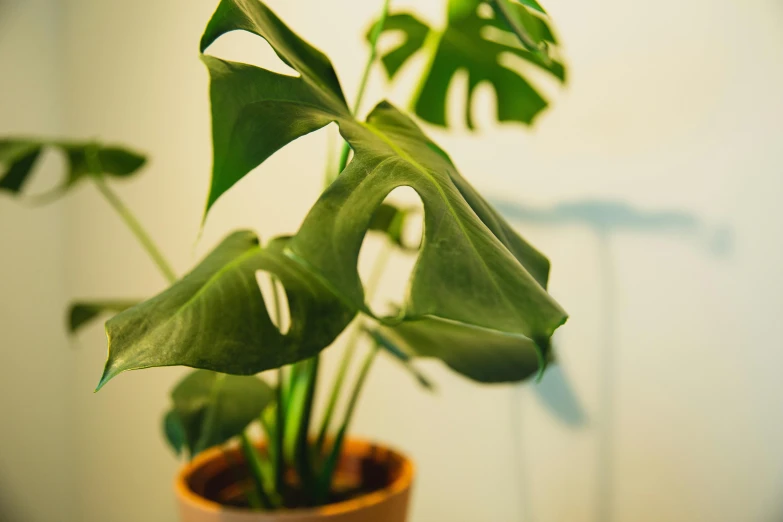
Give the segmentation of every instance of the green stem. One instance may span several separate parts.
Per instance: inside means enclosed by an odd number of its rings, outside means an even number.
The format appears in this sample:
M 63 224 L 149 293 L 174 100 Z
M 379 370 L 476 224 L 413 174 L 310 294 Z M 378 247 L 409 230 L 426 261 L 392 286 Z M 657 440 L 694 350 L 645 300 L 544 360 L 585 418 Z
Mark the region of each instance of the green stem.
M 331 423 L 338 399 L 342 390 L 343 384 L 361 334 L 361 325 L 356 323 L 349 338 L 334 382 L 332 386 L 330 395 L 316 442 L 316 454 L 321 454 Z M 382 248 L 375 260 L 372 270 L 367 282 L 365 293 L 367 300 L 371 299 L 375 292 L 388 262 L 392 251 L 392 244 L 385 239 Z
M 377 344 L 367 355 L 361 368 L 359 375 L 352 391 L 343 422 L 337 434 L 319 479 L 316 501 L 319 504 L 327 502 L 333 476 L 341 453 L 343 443 L 360 395 L 373 362 L 379 350 Z
M 258 508 L 252 505 L 258 502 L 263 509 L 271 510 L 274 506 L 264 487 L 264 474 L 257 450 L 253 445 L 248 436 L 243 432 L 240 436 L 241 445 L 252 480 L 254 487 L 248 495 L 252 507 Z
M 377 57 L 377 44 L 389 13 L 390 5 L 390 0 L 384 0 L 381 15 L 378 21 L 373 28 L 370 38 L 370 53 L 365 65 L 357 94 L 352 111 L 352 115 L 357 115 L 360 109 L 372 67 Z M 347 165 L 350 151 L 350 146 L 346 140 L 342 147 L 337 175 L 343 171 Z
M 134 215 L 128 208 L 110 188 L 100 176 L 94 176 L 93 180 L 97 188 L 100 192 L 119 215 L 146 251 L 168 281 L 172 283 L 177 280 L 177 276 L 149 235 Z
M 316 356 L 309 360 L 307 371 L 306 390 L 304 396 L 304 401 L 300 417 L 295 450 L 295 461 L 303 492 L 310 497 L 314 497 L 315 485 L 314 468 L 309 443 L 309 435 L 319 366 L 319 357 Z M 309 503 L 315 498 L 308 498 Z
M 275 476 L 274 478 L 275 488 L 280 495 L 284 497 L 285 481 L 285 466 L 284 443 L 286 423 L 285 398 L 285 382 L 283 368 L 277 369 L 278 381 L 276 388 L 276 426 L 274 442 L 269 439 L 269 445 L 274 444 L 274 468 Z

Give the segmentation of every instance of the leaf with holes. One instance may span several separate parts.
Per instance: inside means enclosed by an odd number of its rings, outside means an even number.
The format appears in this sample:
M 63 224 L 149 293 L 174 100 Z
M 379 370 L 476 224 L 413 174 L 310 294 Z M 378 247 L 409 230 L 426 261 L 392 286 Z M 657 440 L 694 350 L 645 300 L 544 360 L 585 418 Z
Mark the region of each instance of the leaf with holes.
M 224 443 L 243 432 L 249 424 L 258 419 L 262 412 L 274 399 L 274 390 L 257 376 L 243 376 L 227 375 L 204 370 L 197 370 L 190 373 L 178 383 L 171 394 L 173 405 L 171 410 L 164 416 L 164 429 L 168 440 L 173 449 L 179 454 L 182 449 L 187 449 L 191 457 L 211 447 Z
M 109 342 L 109 355 L 99 388 L 122 371 L 160 366 L 180 365 L 242 375 L 250 375 L 312 357 L 329 345 L 350 322 L 355 314 L 346 307 L 314 277 L 283 255 L 283 249 L 288 240 L 283 238 L 274 240 L 262 248 L 253 232 L 239 231 L 229 236 L 192 271 L 164 292 L 119 314 L 107 322 L 106 329 Z M 291 325 L 284 336 L 272 322 L 256 279 L 256 272 L 264 270 L 273 274 L 284 287 L 289 306 Z
M 248 31 L 265 38 L 281 59 L 299 73 L 299 77 L 282 76 L 250 65 L 232 63 L 210 56 L 203 57 L 212 77 L 211 95 L 213 116 L 214 162 L 210 205 L 238 180 L 288 142 L 334 121 L 355 153 L 352 161 L 314 205 L 296 236 L 287 245 L 284 253 L 350 309 L 373 315 L 364 303 L 364 292 L 356 267 L 362 241 L 378 208 L 390 192 L 401 185 L 413 188 L 422 200 L 425 211 L 424 239 L 400 318 L 382 319 L 389 323 L 430 317 L 537 340 L 542 360 L 551 335 L 567 316 L 545 290 L 550 263 L 520 237 L 461 176 L 444 152 L 422 134 L 417 125 L 386 102 L 379 105 L 363 123 L 351 116 L 331 65 L 323 55 L 298 38 L 266 6 L 254 0 L 222 0 L 202 39 L 202 51 L 221 35 L 234 30 Z
M 75 302 L 70 305 L 68 316 L 68 326 L 69 332 L 74 333 L 102 315 L 109 313 L 119 313 L 138 304 L 141 300 L 105 300 L 103 301 L 85 301 Z
M 457 72 L 465 71 L 469 79 L 464 111 L 466 124 L 471 130 L 474 126 L 471 110 L 474 92 L 482 82 L 487 82 L 494 90 L 497 100 L 497 120 L 501 122 L 513 121 L 529 125 L 548 103 L 522 71 L 505 63 L 504 56 L 514 56 L 547 72 L 560 82 L 565 82 L 566 74 L 564 66 L 550 55 L 557 42 L 539 5 L 529 2 L 525 5 L 507 0 L 491 0 L 490 18 L 481 16 L 481 7 L 488 6 L 479 0 L 450 0 L 446 28 L 440 32 L 431 29 L 413 15 L 404 13 L 389 16 L 384 26 L 384 31 L 402 33 L 403 39 L 401 43 L 384 54 L 381 59 L 389 78 L 393 79 L 402 66 L 422 49 L 430 50 L 431 58 L 423 71 L 413 103 L 416 114 L 424 120 L 435 125 L 447 126 L 446 107 L 449 88 Z
M 107 175 L 115 177 L 127 177 L 136 173 L 146 163 L 146 158 L 140 154 L 123 147 L 99 144 L 91 142 L 69 142 L 46 140 L 9 138 L 0 140 L 0 190 L 5 190 L 15 195 L 20 194 L 31 177 L 44 149 L 50 147 L 58 150 L 65 155 L 67 162 L 67 170 L 65 179 L 59 187 L 51 193 L 55 194 L 62 193 L 90 175 Z M 94 172 L 90 164 L 89 154 L 94 154 L 95 164 L 100 167 L 100 172 Z

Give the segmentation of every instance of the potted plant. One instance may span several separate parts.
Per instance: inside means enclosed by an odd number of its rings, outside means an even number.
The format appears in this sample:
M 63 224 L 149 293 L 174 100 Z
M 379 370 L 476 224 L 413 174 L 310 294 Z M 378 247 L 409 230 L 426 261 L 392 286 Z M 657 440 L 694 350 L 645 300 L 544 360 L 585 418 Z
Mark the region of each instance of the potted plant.
M 378 39 L 384 31 L 402 32 L 402 42 L 379 58 L 391 79 L 416 52 L 429 54 L 411 105 L 417 117 L 436 125 L 446 125 L 445 102 L 449 81 L 459 69 L 469 71 L 466 122 L 471 129 L 470 96 L 480 82 L 489 82 L 497 93 L 498 120 L 529 123 L 547 104 L 520 72 L 501 63 L 503 54 L 513 54 L 565 81 L 565 70 L 556 58 L 556 42 L 542 7 L 534 0 L 449 0 L 447 27 L 437 31 L 408 13 L 390 13 L 388 0 L 368 34 L 370 53 L 354 105 L 349 105 L 329 59 L 296 35 L 260 0 L 221 0 L 201 39 L 202 59 L 210 73 L 214 161 L 206 211 L 239 180 L 288 143 L 335 121 L 345 142 L 322 192 L 296 234 L 262 241 L 250 230 L 231 233 L 185 276 L 178 278 L 144 229 L 111 188 L 110 181 L 136 174 L 146 162 L 144 156 L 127 148 L 99 143 L 13 138 L 0 140 L 0 189 L 19 196 L 45 147 L 62 150 L 68 165 L 66 180 L 54 196 L 81 182 L 91 181 L 118 213 L 171 284 L 165 291 L 143 302 L 124 300 L 74 303 L 68 315 L 72 332 L 107 312 L 116 313 L 106 324 L 110 352 L 97 389 L 124 371 L 177 365 L 195 368 L 172 390 L 172 406 L 163 419 L 166 438 L 176 452 L 190 458 L 175 482 L 183 521 L 404 521 L 414 472 L 412 461 L 390 448 L 346 437 L 364 382 L 379 351 L 400 361 L 424 387 L 431 385 L 412 363 L 418 357 L 437 358 L 458 373 L 481 383 L 517 382 L 541 374 L 552 360 L 550 339 L 567 315 L 546 291 L 550 262 L 515 232 L 463 178 L 445 152 L 429 139 L 411 118 L 383 100 L 364 119 L 357 117 L 369 73 L 378 56 Z M 205 54 L 220 36 L 239 29 L 263 38 L 298 76 L 289 76 Z M 375 279 L 382 273 L 393 248 L 417 256 L 405 299 L 383 314 L 369 305 Z M 343 357 L 320 417 L 314 409 L 320 355 L 345 329 L 350 329 Z M 419 244 L 411 244 L 402 233 L 413 211 L 387 203 L 388 193 L 401 186 L 412 187 L 423 203 L 424 230 Z M 357 270 L 358 254 L 366 233 L 383 234 L 386 249 L 376 259 L 373 278 L 363 284 Z M 356 381 L 348 384 L 349 368 L 361 354 Z M 257 422 L 265 436 L 258 441 L 249 434 L 249 427 Z M 258 286 L 257 273 L 267 274 L 270 284 L 266 293 Z M 372 348 L 360 354 L 362 340 L 371 340 Z M 337 405 L 342 396 L 348 403 L 339 416 Z M 274 379 L 256 375 L 274 371 Z

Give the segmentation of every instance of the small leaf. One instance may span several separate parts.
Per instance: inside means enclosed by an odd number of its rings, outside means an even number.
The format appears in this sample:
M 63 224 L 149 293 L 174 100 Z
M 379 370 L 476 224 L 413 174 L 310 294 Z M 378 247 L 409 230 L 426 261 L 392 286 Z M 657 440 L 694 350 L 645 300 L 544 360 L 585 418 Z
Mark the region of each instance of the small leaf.
M 164 416 L 163 423 L 163 429 L 166 440 L 177 456 L 181 455 L 187 444 L 187 435 L 183 424 L 176 410 L 172 409 L 167 412 Z
M 188 374 L 172 391 L 173 408 L 171 412 L 179 422 L 171 420 L 173 436 L 169 436 L 169 414 L 166 418 L 167 435 L 174 448 L 176 443 L 187 447 L 192 457 L 209 448 L 221 444 L 242 433 L 249 424 L 257 419 L 274 398 L 274 390 L 259 378 L 254 376 L 232 376 L 204 370 L 197 370 Z M 184 443 L 179 439 L 184 434 Z
M 107 313 L 118 313 L 134 306 L 140 302 L 139 300 L 112 300 L 108 301 L 91 301 L 75 302 L 71 304 L 68 314 L 68 324 L 69 332 L 74 333 L 101 315 Z
M 312 357 L 330 344 L 355 316 L 314 278 L 281 253 L 288 239 L 275 239 L 263 249 L 253 232 L 239 231 L 229 236 L 192 271 L 171 287 L 157 296 L 119 314 L 107 322 L 106 328 L 109 341 L 109 355 L 99 388 L 119 373 L 129 370 L 159 366 L 181 365 L 240 375 L 250 375 Z M 290 309 L 291 325 L 284 336 L 273 323 L 256 280 L 258 270 L 265 270 L 275 275 L 285 289 Z
M 433 391 L 435 387 L 432 383 L 413 363 L 412 356 L 396 343 L 388 336 L 384 335 L 379 329 L 365 329 L 365 331 L 374 341 L 378 346 L 395 359 L 400 362 L 405 369 L 425 388 L 429 391 Z
M 56 149 L 65 155 L 67 162 L 66 180 L 52 193 L 60 193 L 75 185 L 80 181 L 91 175 L 108 175 L 116 177 L 127 177 L 138 171 L 147 162 L 145 157 L 128 149 L 116 146 L 107 146 L 91 142 L 71 142 L 11 138 L 9 139 L 0 139 L 0 190 L 5 190 L 15 195 L 20 194 L 30 178 L 44 148 L 49 147 Z M 89 164 L 94 160 L 94 165 Z

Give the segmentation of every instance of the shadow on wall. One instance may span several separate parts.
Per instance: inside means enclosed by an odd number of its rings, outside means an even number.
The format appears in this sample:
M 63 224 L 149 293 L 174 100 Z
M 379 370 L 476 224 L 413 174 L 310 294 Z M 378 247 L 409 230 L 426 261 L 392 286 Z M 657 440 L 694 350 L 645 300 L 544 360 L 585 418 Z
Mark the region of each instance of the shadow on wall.
M 727 227 L 710 227 L 695 215 L 678 210 L 660 211 L 647 211 L 638 209 L 622 202 L 607 200 L 583 200 L 561 203 L 548 208 L 539 209 L 501 200 L 492 200 L 495 207 L 509 220 L 520 223 L 530 223 L 555 226 L 560 225 L 585 225 L 598 234 L 610 234 L 616 232 L 630 232 L 638 234 L 665 234 L 689 237 L 704 245 L 711 254 L 717 257 L 728 255 L 732 249 L 731 230 Z
M 547 226 L 586 226 L 594 233 L 599 245 L 599 266 L 602 300 L 601 369 L 598 378 L 599 386 L 597 464 L 595 522 L 612 522 L 614 518 L 611 508 L 615 483 L 613 474 L 614 420 L 614 404 L 616 399 L 614 382 L 617 354 L 615 334 L 616 320 L 614 265 L 611 253 L 611 237 L 616 233 L 669 235 L 688 240 L 703 247 L 711 257 L 726 257 L 732 252 L 733 243 L 731 230 L 725 226 L 711 226 L 693 214 L 679 210 L 651 211 L 641 210 L 619 201 L 590 199 L 562 203 L 546 208 L 535 208 L 504 200 L 492 200 L 493 204 L 509 221 Z M 560 366 L 555 366 L 534 389 L 536 396 L 557 418 L 571 426 L 579 427 L 584 425 L 587 417 Z M 520 485 L 521 514 L 525 522 L 533 521 L 533 513 L 529 496 L 523 455 L 518 447 L 517 469 Z M 521 394 L 515 392 L 512 401 L 514 419 L 519 416 Z M 523 438 L 518 420 L 511 425 L 516 440 Z

